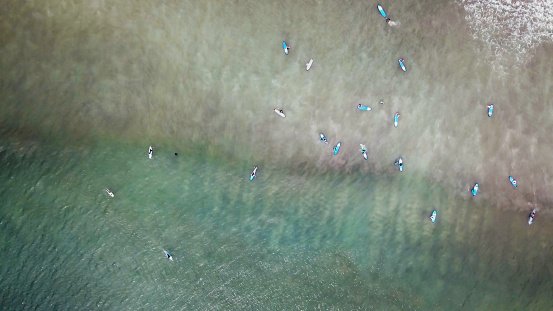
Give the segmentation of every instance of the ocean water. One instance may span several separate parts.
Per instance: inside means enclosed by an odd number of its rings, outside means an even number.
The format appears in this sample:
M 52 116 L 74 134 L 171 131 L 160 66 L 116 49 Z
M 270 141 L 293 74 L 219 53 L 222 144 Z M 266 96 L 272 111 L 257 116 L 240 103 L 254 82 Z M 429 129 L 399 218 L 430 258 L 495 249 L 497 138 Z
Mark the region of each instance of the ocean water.
M 0 212 L 0 303 L 2 309 L 215 310 L 546 310 L 553 309 L 551 200 L 553 128 L 550 55 L 553 14 L 546 1 L 427 1 L 381 3 L 396 25 L 389 27 L 378 13 L 375 2 L 299 1 L 121 1 L 110 3 L 103 1 L 8 1 L 0 7 L 0 197 L 3 203 Z M 538 208 L 535 224 L 528 226 L 527 218 L 531 208 Z M 406 169 L 400 174 L 392 163 L 401 155 Z M 481 191 L 474 199 L 467 189 L 479 181 Z M 363 161 L 358 144 L 367 144 L 369 161 Z M 257 178 L 251 183 L 248 176 L 254 164 L 260 166 Z M 402 73 L 396 59 L 404 57 L 408 71 Z M 282 107 L 288 117 L 280 119 L 272 109 Z M 369 113 L 355 109 L 358 103 L 373 107 Z M 332 145 L 342 142 L 340 154 L 332 156 Z M 427 217 L 437 209 L 438 221 L 432 225 Z M 322 131 L 331 143 L 325 146 L 317 138 Z M 488 119 L 486 105 L 494 103 L 494 116 Z M 393 128 L 394 113 L 401 112 L 399 127 Z M 282 52 L 282 40 L 292 47 L 288 56 Z M 147 146 L 154 145 L 154 159 L 147 159 Z M 171 262 L 162 256 L 166 248 L 176 259 Z M 507 181 L 510 174 L 519 181 L 516 189 Z M 304 66 L 312 57 L 315 62 L 308 72 Z M 115 192 L 114 199 L 105 194 L 106 187 Z

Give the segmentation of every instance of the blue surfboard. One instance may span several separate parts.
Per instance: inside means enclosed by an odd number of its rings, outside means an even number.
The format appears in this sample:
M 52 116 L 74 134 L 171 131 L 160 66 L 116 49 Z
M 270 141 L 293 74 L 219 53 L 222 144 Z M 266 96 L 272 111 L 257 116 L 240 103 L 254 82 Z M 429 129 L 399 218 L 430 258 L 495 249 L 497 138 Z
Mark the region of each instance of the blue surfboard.
M 396 127 L 397 128 L 399 120 L 399 118 L 400 114 L 398 113 L 396 113 L 394 117 L 394 127 Z
M 514 187 L 517 187 L 517 183 L 515 179 L 511 176 L 509 176 L 509 179 L 511 183 Z
M 401 68 L 405 73 L 407 71 L 405 66 L 403 62 L 403 59 L 399 59 L 398 61 Z
M 433 212 L 430 218 L 433 224 L 436 220 L 437 214 L 437 213 L 438 212 L 434 211 Z
M 382 16 L 385 18 L 387 17 L 385 12 L 383 8 L 379 3 L 377 6 L 377 7 Z
M 285 53 L 287 56 L 289 52 L 288 51 L 287 45 L 283 40 L 283 48 L 285 52 Z
M 477 182 L 472 189 L 471 191 L 473 196 L 475 196 L 478 192 L 479 188 L 479 184 Z
M 338 153 L 341 146 L 341 144 L 339 141 L 336 146 L 334 148 L 334 155 L 336 155 Z
M 492 104 L 488 106 L 488 116 L 491 117 L 493 113 L 493 104 Z

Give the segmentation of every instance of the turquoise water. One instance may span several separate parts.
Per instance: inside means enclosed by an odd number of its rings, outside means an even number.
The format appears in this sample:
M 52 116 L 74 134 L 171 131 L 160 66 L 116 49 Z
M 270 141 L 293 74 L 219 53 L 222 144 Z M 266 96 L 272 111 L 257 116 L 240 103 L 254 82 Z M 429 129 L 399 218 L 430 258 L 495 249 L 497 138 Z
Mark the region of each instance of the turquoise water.
M 395 24 L 388 27 L 372 2 L 300 1 L 116 1 L 9 1 L 0 7 L 0 76 L 0 305 L 3 309 L 218 310 L 553 310 L 551 203 L 553 126 L 551 51 L 553 16 L 547 1 L 397 1 L 381 4 Z M 401 155 L 406 169 L 400 174 L 392 163 Z M 535 224 L 527 226 L 530 209 L 538 208 Z M 369 160 L 363 161 L 358 145 L 367 144 Z M 407 74 L 398 69 L 397 58 L 406 58 Z M 481 188 L 476 198 L 467 190 L 477 181 Z M 255 165 L 259 166 L 258 177 L 251 183 L 248 176 Z M 494 116 L 488 119 L 486 105 L 494 102 Z M 433 225 L 427 217 L 436 209 L 439 219 Z M 292 47 L 287 57 L 281 49 L 282 40 Z M 277 106 L 286 112 L 285 120 L 272 112 Z M 398 129 L 393 127 L 394 113 L 401 112 Z M 154 159 L 147 159 L 148 145 L 154 145 Z M 329 146 L 318 142 L 321 131 L 329 140 Z M 507 181 L 510 174 L 519 181 L 516 189 Z M 175 261 L 164 259 L 163 249 L 172 252 Z M 340 140 L 340 153 L 333 157 L 332 148 Z M 357 110 L 358 103 L 372 108 L 371 112 Z M 304 65 L 313 57 L 313 67 L 307 72 Z M 107 187 L 116 194 L 112 199 L 104 192 Z
M 104 144 L 95 147 L 63 148 L 27 142 L 22 145 L 3 142 L 1 177 L 5 182 L 1 195 L 4 202 L 0 222 L 2 226 L 2 304 L 9 309 L 174 309 L 197 310 L 222 309 L 368 309 L 383 310 L 474 309 L 543 310 L 551 306 L 549 267 L 551 227 L 535 226 L 529 231 L 523 215 L 500 211 L 459 199 L 438 185 L 431 186 L 423 177 L 404 174 L 391 177 L 336 173 L 285 172 L 264 162 L 254 182 L 249 181 L 250 164 L 242 161 L 187 155 L 159 146 L 150 161 L 145 148 Z M 433 225 L 428 218 L 433 209 L 438 209 L 438 221 Z M 176 259 L 171 262 L 163 257 L 163 249 L 169 250 Z M 112 199 L 102 190 L 108 186 L 116 195 Z

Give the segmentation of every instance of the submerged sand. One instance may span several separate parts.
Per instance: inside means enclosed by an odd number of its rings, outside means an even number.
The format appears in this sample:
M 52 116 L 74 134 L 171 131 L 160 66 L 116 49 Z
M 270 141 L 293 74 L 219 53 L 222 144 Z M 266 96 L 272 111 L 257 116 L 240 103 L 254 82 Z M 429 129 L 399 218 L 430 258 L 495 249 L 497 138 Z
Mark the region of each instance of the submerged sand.
M 98 2 L 43 1 L 39 4 L 18 4 L 2 8 L 1 97 L 0 123 L 6 133 L 17 131 L 44 138 L 61 137 L 69 140 L 124 139 L 147 145 L 158 142 L 176 145 L 201 145 L 225 157 L 246 158 L 280 167 L 314 172 L 330 169 L 395 174 L 394 160 L 401 155 L 405 162 L 405 174 L 425 175 L 469 198 L 469 188 L 477 181 L 482 189 L 476 200 L 487 200 L 500 208 L 525 210 L 534 206 L 545 212 L 552 199 L 553 165 L 549 159 L 552 147 L 553 109 L 550 99 L 553 74 L 548 64 L 551 46 L 545 43 L 529 54 L 525 65 L 499 77 L 479 51 L 483 42 L 473 39 L 460 6 L 439 1 L 392 3 L 386 9 L 399 26 L 388 27 L 371 3 L 342 4 L 330 1 L 318 3 L 290 2 L 260 3 L 255 1 L 235 3 L 217 2 L 108 3 Z M 358 150 L 361 142 L 369 149 L 369 160 L 364 162 Z M 397 58 L 405 58 L 408 71 L 403 73 L 397 64 Z M 343 144 L 338 156 L 332 156 L 332 146 L 339 141 Z M 276 106 L 285 110 L 287 116 L 283 120 L 272 111 Z M 322 145 L 317 138 L 321 131 L 329 139 L 330 145 Z M 288 56 L 282 52 L 281 41 L 285 41 L 292 47 Z M 392 127 L 395 112 L 401 112 L 399 128 Z M 494 116 L 488 119 L 486 105 L 495 104 Z M 373 107 L 370 113 L 356 109 L 358 103 Z M 518 182 L 516 190 L 508 181 L 508 176 L 514 176 Z M 314 66 L 307 72 L 304 64 L 312 58 Z

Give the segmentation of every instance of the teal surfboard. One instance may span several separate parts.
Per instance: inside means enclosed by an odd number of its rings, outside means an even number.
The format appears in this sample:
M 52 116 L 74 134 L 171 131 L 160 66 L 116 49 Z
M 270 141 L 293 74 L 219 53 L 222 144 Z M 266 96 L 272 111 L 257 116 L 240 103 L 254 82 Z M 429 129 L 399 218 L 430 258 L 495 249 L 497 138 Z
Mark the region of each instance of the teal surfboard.
M 406 68 L 404 63 L 404 59 L 399 59 L 398 61 L 401 68 L 404 72 L 406 72 Z
M 334 155 L 336 155 L 338 153 L 341 146 L 341 144 L 339 141 L 336 146 L 334 148 Z
M 285 53 L 287 56 L 289 52 L 287 46 L 287 45 L 283 40 L 283 48 L 285 52 Z
M 383 8 L 379 3 L 377 6 L 377 7 L 382 16 L 385 18 L 387 17 L 385 12 Z

